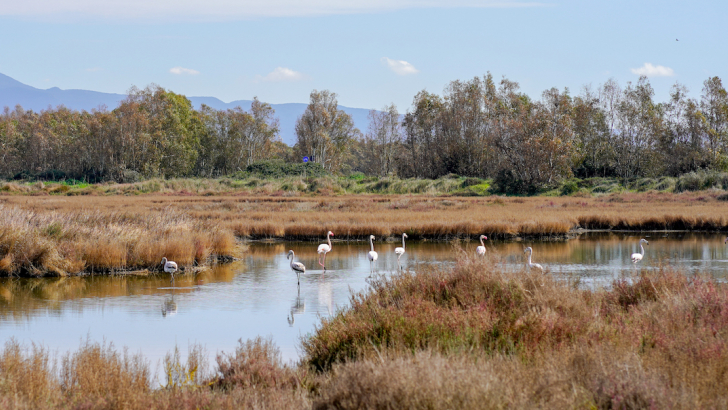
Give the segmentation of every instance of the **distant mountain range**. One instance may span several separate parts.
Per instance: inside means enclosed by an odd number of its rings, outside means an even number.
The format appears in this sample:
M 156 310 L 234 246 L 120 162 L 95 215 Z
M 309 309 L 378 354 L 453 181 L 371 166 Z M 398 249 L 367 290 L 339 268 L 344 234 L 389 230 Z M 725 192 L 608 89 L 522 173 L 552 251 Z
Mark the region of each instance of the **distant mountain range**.
M 70 109 L 90 111 L 104 105 L 110 110 L 116 108 L 127 95 L 74 89 L 64 90 L 57 87 L 46 89 L 39 89 L 22 83 L 10 77 L 0 73 L 0 110 L 6 106 L 12 109 L 18 104 L 27 110 L 39 111 L 61 105 Z M 288 103 L 284 104 L 270 104 L 275 110 L 280 122 L 280 135 L 283 142 L 291 146 L 295 144 L 295 122 L 305 111 L 307 104 L 299 103 Z M 187 97 L 198 110 L 203 103 L 215 109 L 227 109 L 239 106 L 245 110 L 249 110 L 252 102 L 251 100 L 238 100 L 226 103 L 214 97 Z M 367 131 L 369 109 L 353 108 L 340 106 L 338 107 L 352 116 L 355 124 L 363 133 Z

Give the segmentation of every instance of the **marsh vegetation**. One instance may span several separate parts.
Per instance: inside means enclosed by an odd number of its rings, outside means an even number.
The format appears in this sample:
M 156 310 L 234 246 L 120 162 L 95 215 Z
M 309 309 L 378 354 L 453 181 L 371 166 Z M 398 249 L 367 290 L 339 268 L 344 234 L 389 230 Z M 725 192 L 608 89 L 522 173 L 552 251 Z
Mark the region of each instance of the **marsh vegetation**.
M 367 240 L 370 234 L 385 239 L 407 233 L 412 240 L 427 239 L 443 240 L 477 238 L 481 233 L 493 238 L 537 238 L 564 239 L 578 229 L 724 231 L 728 228 L 723 195 L 720 191 L 673 193 L 635 193 L 613 194 L 594 197 L 437 197 L 418 195 L 389 196 L 385 195 L 294 197 L 238 194 L 234 195 L 200 195 L 179 190 L 155 195 L 131 196 L 86 195 L 82 196 L 32 196 L 18 195 L 0 196 L 0 272 L 6 275 L 63 275 L 84 272 L 107 272 L 140 269 L 158 270 L 161 259 L 165 256 L 185 269 L 239 256 L 245 239 L 320 240 L 328 230 L 335 232 L 337 240 Z
M 163 376 L 157 380 L 145 359 L 108 344 L 85 342 L 74 352 L 58 355 L 41 346 L 21 346 L 11 340 L 0 352 L 0 401 L 4 408 L 235 408 L 423 408 L 462 407 L 473 408 L 725 408 L 726 371 L 728 291 L 724 283 L 699 275 L 689 276 L 668 266 L 652 272 L 645 271 L 617 280 L 605 289 L 582 289 L 577 283 L 547 275 L 504 269 L 498 257 L 460 258 L 453 268 L 423 267 L 420 271 L 373 279 L 370 289 L 352 295 L 349 307 L 322 321 L 313 333 L 302 340 L 303 357 L 297 363 L 284 364 L 274 343 L 265 339 L 242 340 L 233 352 L 218 354 L 213 363 L 207 363 L 201 347 L 191 349 L 187 359 L 174 350 L 162 362 Z

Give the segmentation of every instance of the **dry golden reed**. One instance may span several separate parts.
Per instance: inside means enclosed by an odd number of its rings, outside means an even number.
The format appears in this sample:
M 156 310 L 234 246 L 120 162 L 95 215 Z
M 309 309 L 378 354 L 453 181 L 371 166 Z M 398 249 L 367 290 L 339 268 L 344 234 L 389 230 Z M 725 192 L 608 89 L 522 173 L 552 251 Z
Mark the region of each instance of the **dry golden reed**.
M 0 247 L 0 274 L 64 274 L 84 271 L 103 272 L 122 269 L 157 268 L 158 261 L 165 256 L 184 266 L 204 263 L 212 257 L 231 256 L 236 248 L 235 237 L 253 239 L 321 240 L 329 229 L 335 233 L 334 240 L 362 240 L 373 234 L 379 237 L 396 237 L 405 231 L 411 239 L 448 240 L 458 238 L 477 238 L 481 233 L 493 238 L 531 237 L 542 238 L 565 238 L 578 229 L 647 230 L 674 229 L 720 231 L 728 229 L 724 202 L 717 199 L 718 193 L 654 194 L 650 193 L 609 195 L 594 198 L 552 197 L 513 198 L 503 197 L 435 197 L 423 195 L 377 195 L 296 197 L 237 195 L 204 196 L 182 191 L 175 194 L 100 196 L 0 196 Z
M 151 208 L 144 211 L 107 210 L 101 205 L 94 206 L 84 201 L 78 201 L 77 206 L 43 208 L 38 206 L 25 207 L 6 205 L 0 205 L 0 272 L 6 275 L 16 274 L 31 275 L 64 275 L 82 272 L 108 272 L 133 269 L 145 269 L 158 270 L 163 256 L 175 261 L 182 267 L 205 264 L 218 257 L 230 257 L 234 252 L 236 245 L 234 237 L 229 230 L 210 221 L 196 220 L 173 208 Z

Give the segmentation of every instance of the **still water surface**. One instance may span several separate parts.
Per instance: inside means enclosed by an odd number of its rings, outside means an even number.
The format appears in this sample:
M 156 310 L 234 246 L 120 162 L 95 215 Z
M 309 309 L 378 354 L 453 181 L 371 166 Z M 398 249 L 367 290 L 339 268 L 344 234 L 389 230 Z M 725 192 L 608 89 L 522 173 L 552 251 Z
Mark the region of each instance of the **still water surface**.
M 194 275 L 179 275 L 172 284 L 168 275 L 136 276 L 126 275 L 38 279 L 0 278 L 0 344 L 13 337 L 23 344 L 39 343 L 60 354 L 78 348 L 82 340 L 113 342 L 116 347 L 126 346 L 133 352 L 142 352 L 154 366 L 177 344 L 183 352 L 193 343 L 202 344 L 213 357 L 216 352 L 232 352 L 239 340 L 269 335 L 280 348 L 286 361 L 300 357 L 299 339 L 312 331 L 320 319 L 347 305 L 351 293 L 367 289 L 369 244 L 336 242 L 327 258 L 327 270 L 325 274 L 317 264 L 316 243 L 252 244 L 242 260 Z M 487 242 L 488 254 L 502 257 L 508 269 L 522 269 L 524 261 L 523 250 L 526 245 L 534 247 L 533 261 L 543 264 L 551 275 L 566 277 L 580 277 L 586 286 L 608 285 L 613 279 L 636 272 L 629 255 L 639 251 L 638 236 L 630 234 L 586 234 L 566 242 Z M 640 268 L 653 269 L 665 264 L 674 265 L 688 273 L 701 272 L 720 278 L 728 277 L 728 246 L 723 244 L 724 235 L 676 233 L 651 233 Z M 457 252 L 450 243 L 410 242 L 401 262 L 405 269 L 427 265 L 446 266 L 455 262 Z M 376 266 L 377 272 L 390 275 L 398 271 L 395 249 L 401 243 L 376 243 L 379 259 Z M 301 277 L 300 288 L 285 256 L 289 249 L 294 249 L 298 261 L 307 265 L 307 274 Z M 467 252 L 474 255 L 475 242 L 461 244 Z

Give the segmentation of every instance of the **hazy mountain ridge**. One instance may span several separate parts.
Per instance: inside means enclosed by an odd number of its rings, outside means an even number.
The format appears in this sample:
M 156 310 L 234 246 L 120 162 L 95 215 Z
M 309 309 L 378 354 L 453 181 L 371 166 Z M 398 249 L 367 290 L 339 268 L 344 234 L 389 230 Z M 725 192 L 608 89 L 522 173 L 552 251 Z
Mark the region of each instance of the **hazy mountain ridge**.
M 64 90 L 57 87 L 46 89 L 39 89 L 22 83 L 10 77 L 0 73 L 0 109 L 7 107 L 14 108 L 17 104 L 28 110 L 39 111 L 62 105 L 70 109 L 90 111 L 104 106 L 108 109 L 114 109 L 127 96 L 123 94 L 107 93 L 85 90 L 72 89 Z M 280 135 L 283 142 L 289 145 L 295 144 L 295 123 L 305 110 L 308 104 L 300 103 L 270 104 L 275 110 L 280 122 Z M 187 97 L 198 110 L 203 103 L 215 109 L 229 109 L 239 106 L 245 110 L 249 110 L 252 100 L 238 100 L 226 103 L 214 97 Z M 352 116 L 355 124 L 363 133 L 367 131 L 369 109 L 338 106 L 344 111 Z

